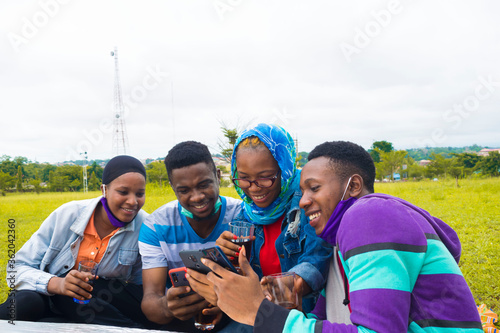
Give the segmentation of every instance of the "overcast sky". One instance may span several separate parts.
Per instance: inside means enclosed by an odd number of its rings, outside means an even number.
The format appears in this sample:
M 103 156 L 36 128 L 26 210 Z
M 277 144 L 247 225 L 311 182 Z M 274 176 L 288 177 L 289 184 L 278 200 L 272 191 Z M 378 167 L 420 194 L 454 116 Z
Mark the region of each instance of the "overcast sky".
M 500 148 L 500 5 L 499 1 L 431 0 L 349 1 L 205 0 L 117 1 L 61 0 L 10 0 L 0 2 L 0 108 L 1 112 L 0 155 L 24 156 L 33 161 L 54 162 L 78 158 L 80 152 L 88 151 L 89 159 L 107 159 L 113 156 L 111 127 L 113 116 L 114 61 L 109 52 L 117 45 L 125 112 L 125 120 L 129 146 L 126 152 L 141 159 L 163 157 L 174 144 L 187 139 L 206 143 L 214 154 L 218 152 L 218 141 L 222 140 L 221 121 L 230 127 L 254 125 L 260 122 L 271 122 L 282 126 L 298 139 L 299 151 L 310 151 L 315 145 L 328 140 L 350 140 L 368 149 L 377 139 L 391 141 L 396 149 L 430 147 L 480 145 Z

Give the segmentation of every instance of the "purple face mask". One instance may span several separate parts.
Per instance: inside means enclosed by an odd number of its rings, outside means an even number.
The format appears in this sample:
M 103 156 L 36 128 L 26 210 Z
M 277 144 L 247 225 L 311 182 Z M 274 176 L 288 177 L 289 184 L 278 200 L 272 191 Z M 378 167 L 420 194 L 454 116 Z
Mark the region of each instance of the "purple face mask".
M 123 227 L 129 224 L 131 222 L 123 222 L 116 218 L 111 211 L 108 205 L 107 201 L 105 197 L 102 197 L 100 201 L 102 204 L 105 210 L 109 220 L 114 227 L 118 228 Z
M 339 228 L 341 219 L 347 210 L 354 204 L 357 199 L 354 197 L 352 197 L 347 200 L 343 200 L 345 196 L 346 192 L 351 180 L 352 176 L 349 179 L 343 195 L 326 224 L 322 232 L 319 236 L 321 238 L 330 244 L 335 245 L 337 232 Z

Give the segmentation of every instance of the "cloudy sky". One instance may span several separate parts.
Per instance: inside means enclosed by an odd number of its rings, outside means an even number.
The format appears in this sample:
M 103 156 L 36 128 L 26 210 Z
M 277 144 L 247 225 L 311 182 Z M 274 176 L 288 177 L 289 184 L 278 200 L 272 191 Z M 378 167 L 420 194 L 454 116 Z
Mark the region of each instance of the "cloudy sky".
M 298 141 L 300 151 L 308 151 L 325 140 L 351 140 L 368 149 L 375 140 L 389 140 L 398 150 L 405 148 L 480 145 L 500 148 L 500 26 L 498 1 L 432 0 L 347 1 L 209 0 L 104 1 L 74 0 L 9 0 L 0 2 L 0 155 L 21 156 L 41 162 L 55 162 L 78 158 L 80 153 L 87 150 L 89 159 L 105 159 L 113 156 L 112 141 L 114 61 L 109 52 L 118 47 L 121 83 L 124 98 L 128 153 L 139 158 L 164 157 L 173 144 L 186 140 L 196 140 L 207 144 L 213 153 L 218 153 L 218 142 L 222 139 L 221 124 L 241 128 L 265 121 L 284 126 Z

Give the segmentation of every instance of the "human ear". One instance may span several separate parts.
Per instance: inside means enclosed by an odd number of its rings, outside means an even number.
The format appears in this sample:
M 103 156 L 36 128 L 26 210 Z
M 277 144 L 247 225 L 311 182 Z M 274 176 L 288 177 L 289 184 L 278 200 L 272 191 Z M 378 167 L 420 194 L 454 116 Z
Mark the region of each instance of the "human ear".
M 357 197 L 362 193 L 364 186 L 363 178 L 358 174 L 354 174 L 351 178 L 351 181 L 349 185 L 348 194 L 349 192 L 349 197 Z

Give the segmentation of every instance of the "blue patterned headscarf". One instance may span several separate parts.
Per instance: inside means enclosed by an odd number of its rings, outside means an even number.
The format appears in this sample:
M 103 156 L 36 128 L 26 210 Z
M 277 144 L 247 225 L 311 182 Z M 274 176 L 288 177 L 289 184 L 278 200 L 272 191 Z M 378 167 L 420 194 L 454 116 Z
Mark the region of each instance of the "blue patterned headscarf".
M 232 178 L 238 178 L 238 174 L 236 166 L 236 154 L 238 145 L 245 139 L 252 136 L 258 137 L 263 142 L 277 162 L 281 172 L 281 191 L 279 195 L 271 205 L 265 208 L 258 207 L 251 199 L 247 197 L 242 189 L 236 186 L 236 189 L 243 201 L 242 206 L 245 217 L 249 220 L 256 224 L 265 225 L 271 224 L 284 214 L 291 199 L 294 193 L 299 187 L 300 171 L 296 169 L 296 150 L 294 142 L 290 134 L 279 126 L 267 124 L 259 124 L 253 128 L 244 131 L 235 143 L 235 148 L 232 155 L 231 168 Z

